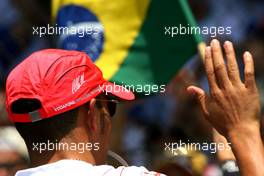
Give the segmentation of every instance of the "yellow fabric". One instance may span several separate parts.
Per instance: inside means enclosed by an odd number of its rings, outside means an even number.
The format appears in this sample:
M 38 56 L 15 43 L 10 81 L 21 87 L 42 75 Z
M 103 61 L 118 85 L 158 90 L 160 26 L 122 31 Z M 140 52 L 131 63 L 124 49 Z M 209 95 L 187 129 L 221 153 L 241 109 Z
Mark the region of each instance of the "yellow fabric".
M 103 51 L 95 63 L 103 72 L 105 79 L 109 79 L 116 73 L 126 57 L 129 51 L 129 49 L 132 45 L 140 30 L 145 18 L 151 0 L 52 0 L 52 15 L 55 20 L 56 14 L 61 6 L 73 4 L 82 6 L 87 8 L 94 13 L 102 24 L 104 29 L 105 40 L 104 42 Z

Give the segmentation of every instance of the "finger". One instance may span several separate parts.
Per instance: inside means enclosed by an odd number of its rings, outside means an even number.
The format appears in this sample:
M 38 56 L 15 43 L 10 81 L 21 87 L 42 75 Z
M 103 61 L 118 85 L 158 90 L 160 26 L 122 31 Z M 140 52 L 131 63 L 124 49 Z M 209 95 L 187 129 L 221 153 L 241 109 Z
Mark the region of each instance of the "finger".
M 215 91 L 219 89 L 219 87 L 218 87 L 214 71 L 213 62 L 212 60 L 211 47 L 206 47 L 205 54 L 205 59 L 204 64 L 207 77 L 210 89 L 210 91 Z
M 242 84 L 239 73 L 239 69 L 237 64 L 235 52 L 232 43 L 230 41 L 226 41 L 224 44 L 224 47 L 227 59 L 227 67 L 228 73 L 230 80 L 231 81 L 233 85 L 240 85 Z
M 208 115 L 209 114 L 207 109 L 206 102 L 207 95 L 206 94 L 201 88 L 194 86 L 189 86 L 187 89 L 188 92 L 195 95 L 198 100 L 202 110 L 205 115 Z
M 215 39 L 213 39 L 211 43 L 211 48 L 213 60 L 214 69 L 216 78 L 218 82 L 220 88 L 226 88 L 232 85 L 231 84 L 231 83 L 228 77 L 228 76 L 222 53 L 219 41 Z
M 252 56 L 249 52 L 245 52 L 243 56 L 245 66 L 244 70 L 245 78 L 245 86 L 246 88 L 250 88 L 255 89 L 256 87 L 255 77 L 254 72 L 254 64 Z

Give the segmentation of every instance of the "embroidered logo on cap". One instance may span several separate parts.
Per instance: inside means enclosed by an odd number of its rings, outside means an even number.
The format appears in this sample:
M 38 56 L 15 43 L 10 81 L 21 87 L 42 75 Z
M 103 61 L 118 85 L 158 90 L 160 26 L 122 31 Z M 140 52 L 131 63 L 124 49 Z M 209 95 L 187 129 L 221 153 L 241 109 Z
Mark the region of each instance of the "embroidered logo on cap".
M 83 74 L 78 76 L 73 80 L 72 85 L 72 93 L 75 94 L 86 81 L 84 79 L 84 72 Z

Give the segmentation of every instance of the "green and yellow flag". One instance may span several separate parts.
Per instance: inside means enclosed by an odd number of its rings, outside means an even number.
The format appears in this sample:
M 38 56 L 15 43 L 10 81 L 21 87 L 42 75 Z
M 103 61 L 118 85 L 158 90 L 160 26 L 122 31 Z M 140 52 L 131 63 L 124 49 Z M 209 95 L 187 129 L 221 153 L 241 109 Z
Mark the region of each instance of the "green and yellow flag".
M 143 85 L 158 85 L 167 84 L 188 59 L 197 53 L 197 46 L 202 42 L 200 35 L 186 34 L 180 34 L 180 27 L 183 26 L 187 27 L 196 26 L 195 22 L 186 0 L 166 0 L 162 1 L 156 0 L 53 0 L 52 7 L 53 19 L 55 19 L 55 26 L 59 34 L 58 47 L 66 49 L 85 51 L 103 72 L 105 78 L 112 81 L 130 85 L 140 84 Z

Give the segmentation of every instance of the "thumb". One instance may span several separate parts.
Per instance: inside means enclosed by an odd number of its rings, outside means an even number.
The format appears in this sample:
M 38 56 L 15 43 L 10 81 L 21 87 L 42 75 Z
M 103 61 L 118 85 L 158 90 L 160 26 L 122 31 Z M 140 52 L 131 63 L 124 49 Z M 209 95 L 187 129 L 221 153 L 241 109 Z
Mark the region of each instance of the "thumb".
M 195 95 L 198 100 L 204 114 L 208 114 L 207 108 L 206 105 L 206 94 L 203 89 L 200 88 L 195 86 L 190 86 L 188 87 L 187 88 L 187 92 L 189 92 L 191 94 Z

